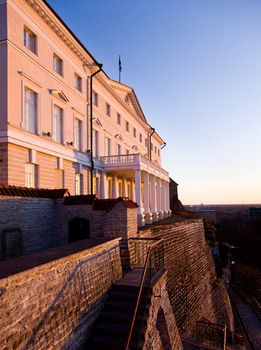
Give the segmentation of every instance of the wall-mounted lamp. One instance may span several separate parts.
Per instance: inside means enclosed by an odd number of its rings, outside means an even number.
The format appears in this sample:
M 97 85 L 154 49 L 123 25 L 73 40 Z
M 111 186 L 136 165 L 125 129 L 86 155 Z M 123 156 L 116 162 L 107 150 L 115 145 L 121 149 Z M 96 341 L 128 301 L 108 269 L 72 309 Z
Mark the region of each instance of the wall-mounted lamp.
M 49 132 L 42 132 L 42 136 L 44 136 L 51 137 L 51 133 Z

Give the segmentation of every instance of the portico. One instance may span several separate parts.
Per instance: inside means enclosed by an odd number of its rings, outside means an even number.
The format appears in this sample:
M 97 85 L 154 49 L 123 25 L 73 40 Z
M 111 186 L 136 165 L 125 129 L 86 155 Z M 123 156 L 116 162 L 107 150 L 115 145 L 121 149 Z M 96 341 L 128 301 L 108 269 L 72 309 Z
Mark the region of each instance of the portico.
M 169 217 L 170 213 L 169 202 L 169 179 L 168 172 L 139 154 L 128 154 L 124 155 L 120 155 L 101 157 L 101 160 L 104 170 L 103 174 L 101 176 L 101 192 L 100 194 L 102 198 L 116 198 L 120 196 L 125 197 L 129 197 L 139 205 L 138 209 L 139 225 L 141 226 L 155 222 L 163 219 Z

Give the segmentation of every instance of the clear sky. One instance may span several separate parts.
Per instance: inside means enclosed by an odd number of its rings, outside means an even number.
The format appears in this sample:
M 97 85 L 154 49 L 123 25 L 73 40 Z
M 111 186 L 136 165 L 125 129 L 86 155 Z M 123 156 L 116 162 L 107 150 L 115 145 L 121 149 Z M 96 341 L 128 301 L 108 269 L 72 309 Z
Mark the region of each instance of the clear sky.
M 174 180 L 179 183 L 179 196 L 184 204 L 211 203 L 261 203 L 261 0 L 97 0 L 93 1 L 81 0 L 74 1 L 56 0 L 48 1 L 99 62 L 103 63 L 105 72 L 113 79 L 118 79 L 118 55 L 121 54 L 122 68 L 122 82 L 134 88 L 149 122 L 168 144 L 162 151 L 163 167 L 167 169 Z

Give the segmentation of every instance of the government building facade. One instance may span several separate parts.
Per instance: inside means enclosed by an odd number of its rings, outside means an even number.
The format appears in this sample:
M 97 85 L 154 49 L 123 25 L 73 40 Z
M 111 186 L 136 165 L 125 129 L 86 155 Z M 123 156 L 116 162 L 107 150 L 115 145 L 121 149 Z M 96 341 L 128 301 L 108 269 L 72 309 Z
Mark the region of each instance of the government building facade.
M 33 188 L 45 188 L 52 189 L 67 188 L 71 195 L 94 194 L 99 198 L 107 198 L 128 197 L 139 204 L 138 212 L 140 225 L 160 220 L 170 215 L 169 202 L 169 173 L 161 167 L 161 149 L 165 146 L 165 142 L 149 124 L 144 114 L 134 91 L 131 87 L 111 79 L 100 67 L 96 60 L 46 2 L 38 0 L 0 0 L 0 180 L 1 184 Z

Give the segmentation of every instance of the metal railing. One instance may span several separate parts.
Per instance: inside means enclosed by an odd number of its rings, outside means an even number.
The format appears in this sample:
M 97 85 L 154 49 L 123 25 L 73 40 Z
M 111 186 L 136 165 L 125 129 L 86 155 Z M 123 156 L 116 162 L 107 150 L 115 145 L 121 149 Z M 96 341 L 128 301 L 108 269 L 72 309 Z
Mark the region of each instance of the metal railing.
M 205 346 L 208 346 L 214 349 L 222 350 L 226 350 L 227 348 L 227 344 L 232 342 L 233 336 L 232 332 L 230 330 L 227 326 L 228 325 L 223 325 L 217 324 L 201 320 L 203 321 L 197 321 L 196 326 L 196 337 L 198 344 Z
M 129 350 L 131 346 L 137 348 L 139 343 L 142 331 L 144 315 L 150 292 L 152 280 L 156 278 L 164 269 L 164 244 L 163 246 L 164 239 L 156 239 L 140 238 L 136 238 L 137 242 L 139 240 L 154 242 L 148 246 L 146 257 L 144 264 L 142 276 L 139 288 L 139 292 L 132 320 L 127 342 L 125 350 Z M 141 259 L 138 264 L 142 263 Z

